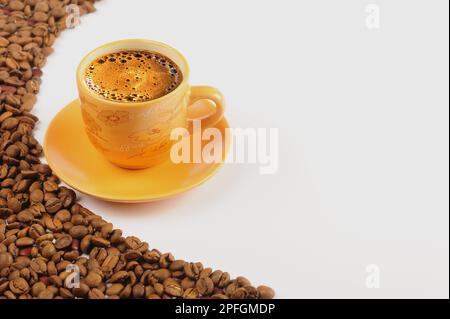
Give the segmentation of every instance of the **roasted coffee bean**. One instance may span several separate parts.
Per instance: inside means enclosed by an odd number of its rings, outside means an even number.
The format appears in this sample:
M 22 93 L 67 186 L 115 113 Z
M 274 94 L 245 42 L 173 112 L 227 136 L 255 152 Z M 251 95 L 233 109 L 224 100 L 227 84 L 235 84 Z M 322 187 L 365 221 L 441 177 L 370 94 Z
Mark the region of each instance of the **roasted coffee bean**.
M 271 288 L 270 287 L 261 285 L 257 289 L 258 295 L 260 299 L 270 299 L 274 298 L 275 294 L 274 290 Z
M 246 289 L 242 288 L 237 288 L 237 289 L 233 291 L 230 295 L 230 298 L 233 299 L 246 299 L 248 297 L 248 293 Z
M 53 293 L 50 289 L 45 288 L 47 289 L 44 289 L 38 294 L 37 299 L 53 299 L 54 295 L 54 291 Z
M 89 300 L 90 299 L 105 299 L 105 295 L 104 294 L 100 289 L 94 288 L 88 293 Z
M 55 213 L 61 209 L 62 207 L 62 203 L 60 199 L 56 198 L 50 198 L 45 204 L 45 208 L 48 213 Z
M 54 236 L 54 235 L 49 233 L 44 235 L 43 235 L 36 238 L 36 242 L 39 246 L 40 245 L 45 242 L 53 242 Z
M 59 291 L 60 296 L 65 299 L 73 299 L 74 297 L 73 293 L 68 289 L 64 288 L 60 288 Z
M 161 256 L 159 262 L 160 267 L 167 268 L 168 268 L 171 263 L 175 261 L 175 260 L 174 256 L 170 253 L 166 253 L 162 255 Z
M 30 288 L 28 282 L 24 279 L 20 277 L 19 277 L 10 281 L 9 286 L 10 289 L 14 294 L 19 295 L 23 294 L 28 292 Z
M 110 242 L 115 245 L 117 244 L 121 244 L 123 241 L 124 240 L 122 236 L 122 231 L 118 229 L 114 230 L 113 230 L 110 237 Z
M 9 8 L 14 11 L 19 11 L 24 9 L 25 5 L 22 1 L 16 0 L 12 0 L 9 4 Z
M 46 285 L 45 284 L 41 282 L 38 282 L 34 284 L 31 289 L 31 293 L 33 297 L 38 297 L 41 292 L 46 289 Z
M 10 197 L 7 202 L 8 208 L 12 210 L 14 213 L 18 213 L 21 210 L 22 206 L 21 202 L 15 197 Z
M 112 283 L 122 282 L 123 281 L 129 277 L 129 275 L 127 271 L 118 271 L 111 276 L 110 281 Z
M 62 209 L 56 213 L 55 218 L 59 219 L 62 223 L 66 223 L 66 222 L 70 221 L 71 217 L 71 213 L 66 209 Z M 73 234 L 72 237 L 74 237 Z
M 113 229 L 113 224 L 109 223 L 105 223 L 101 228 L 100 232 L 102 237 L 107 239 L 109 236 Z
M 137 283 L 132 289 L 132 294 L 133 298 L 138 299 L 140 299 L 144 297 L 145 292 L 145 288 L 143 284 L 139 283 Z
M 34 244 L 34 240 L 31 238 L 27 237 L 23 237 L 16 240 L 16 246 L 20 247 L 24 247 L 33 245 Z
M 167 278 L 164 282 L 164 291 L 169 295 L 175 297 L 181 297 L 183 293 L 183 290 L 180 284 L 175 280 L 171 278 Z
M 71 246 L 70 246 L 73 251 L 78 251 L 80 247 L 80 243 L 78 239 L 73 239 L 71 243 Z
M 198 279 L 200 274 L 200 270 L 197 264 L 193 263 L 186 263 L 184 266 L 184 271 L 186 275 L 187 276 L 192 279 Z
M 250 285 L 248 285 L 243 288 L 247 291 L 246 299 L 258 299 L 259 295 L 257 290 L 258 289 Z
M 43 187 L 45 192 L 56 192 L 58 189 L 58 184 L 56 182 L 49 180 L 44 182 Z
M 185 266 L 186 262 L 182 260 L 177 260 L 173 262 L 172 262 L 169 267 L 170 271 L 179 271 L 184 269 L 184 264 Z
M 199 277 L 202 278 L 209 277 L 211 275 L 212 271 L 212 269 L 210 268 L 204 268 L 200 273 Z
M 78 203 L 75 191 L 63 186 L 47 164 L 41 163 L 42 148 L 32 133 L 39 119 L 30 112 L 36 103 L 43 73 L 41 68 L 45 65 L 47 56 L 53 52 L 52 46 L 60 32 L 66 28 L 67 4 L 77 4 L 82 14 L 94 11 L 93 0 L 0 0 L 0 227 L 0 298 L 19 299 L 62 299 L 81 298 L 100 299 L 135 298 L 162 299 L 183 298 L 187 299 L 202 298 L 224 299 L 229 298 L 274 298 L 274 291 L 267 286 L 252 287 L 248 279 L 241 277 L 232 280 L 228 273 L 205 267 L 200 263 L 193 263 L 177 260 L 169 253 L 162 253 L 134 236 L 124 237 L 122 231 Z M 72 286 L 73 272 L 80 278 L 79 286 Z
M 73 291 L 74 296 L 81 298 L 83 298 L 87 297 L 87 295 L 90 289 L 88 285 L 82 282 L 83 283 L 80 283 L 79 287 L 73 288 L 72 293 Z
M 238 285 L 242 287 L 251 286 L 251 285 L 250 281 L 247 278 L 240 276 L 236 278 L 236 283 L 237 281 Z
M 27 223 L 31 222 L 34 218 L 34 216 L 29 210 L 25 210 L 20 212 L 17 214 L 17 220 L 23 223 Z
M 221 276 L 219 280 L 218 279 L 217 287 L 220 288 L 224 288 L 230 284 L 230 277 L 229 273 L 225 272 L 221 274 Z
M 109 272 L 113 270 L 116 266 L 119 261 L 119 257 L 120 256 L 116 255 L 109 254 L 105 259 L 103 262 L 101 267 L 104 272 Z
M 119 295 L 120 298 L 125 299 L 129 298 L 131 295 L 132 291 L 132 287 L 129 283 L 128 285 L 126 285 L 124 289 L 123 289 Z
M 23 256 L 28 257 L 32 255 L 33 255 L 33 249 L 35 249 L 35 247 L 28 247 L 26 248 L 20 249 L 19 254 L 19 256 Z
M 91 244 L 98 247 L 108 247 L 110 246 L 110 242 L 109 241 L 105 239 L 100 237 L 95 236 L 91 238 Z
M 51 243 L 47 243 L 42 249 L 41 253 L 44 258 L 48 258 L 48 259 L 52 257 L 52 256 L 56 254 L 56 250 L 55 246 Z
M 6 130 L 10 130 L 14 129 L 18 126 L 19 122 L 17 118 L 11 117 L 9 118 L 8 118 L 1 123 L 1 129 Z M 7 78 L 6 82 L 8 80 Z
M 181 287 L 182 285 L 183 289 L 194 288 L 196 283 L 195 281 L 187 277 L 183 278 L 181 282 Z
M 132 250 L 128 250 L 124 255 L 124 256 L 127 261 L 136 260 L 140 259 L 142 256 L 142 254 L 140 252 Z
M 106 290 L 106 294 L 109 296 L 116 295 L 118 296 L 124 288 L 124 286 L 123 285 L 119 283 L 114 283 L 116 284 L 111 284 Z
M 212 280 L 208 277 L 202 277 L 197 281 L 196 286 L 195 286 L 197 290 L 201 295 L 206 296 L 204 295 L 209 295 L 213 292 L 214 288 L 214 284 Z
M 160 269 L 153 271 L 152 276 L 158 280 L 158 281 L 162 282 L 167 279 L 171 276 L 171 272 L 167 269 L 161 268 L 163 269 Z
M 84 218 L 82 217 L 84 216 L 78 215 L 73 215 L 71 219 L 71 223 L 74 225 L 75 225 L 79 226 L 84 224 L 85 222 Z
M 33 238 L 36 239 L 45 234 L 46 232 L 43 226 L 39 224 L 34 224 L 30 227 L 29 231 L 29 235 Z
M 224 292 L 225 290 L 226 295 L 231 296 L 232 296 L 237 289 L 238 289 L 238 284 L 233 281 L 225 287 Z
M 183 299 L 197 299 L 199 297 L 199 293 L 196 288 L 189 288 L 185 290 L 183 294 Z
M 88 234 L 88 228 L 84 226 L 80 225 L 76 226 L 74 226 L 69 230 L 69 234 L 74 238 L 78 239 L 82 238 Z
M 95 271 L 92 271 L 86 276 L 85 280 L 85 282 L 90 288 L 94 288 L 99 286 L 102 282 L 102 277 L 99 273 Z
M 87 253 L 89 249 L 90 245 L 90 242 L 92 237 L 91 235 L 87 235 L 82 239 L 80 243 L 80 247 L 81 251 Z
M 0 271 L 5 268 L 9 267 L 13 262 L 13 258 L 11 254 L 6 252 L 1 252 L 0 255 Z
M 63 235 L 63 236 L 56 240 L 55 245 L 56 249 L 60 250 L 69 247 L 72 243 L 72 237 L 69 235 Z

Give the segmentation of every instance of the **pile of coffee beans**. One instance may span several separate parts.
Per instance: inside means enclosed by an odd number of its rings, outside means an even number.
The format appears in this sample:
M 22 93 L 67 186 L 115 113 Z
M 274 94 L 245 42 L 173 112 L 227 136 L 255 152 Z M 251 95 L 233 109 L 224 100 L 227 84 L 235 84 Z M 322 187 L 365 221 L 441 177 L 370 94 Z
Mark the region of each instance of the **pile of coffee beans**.
M 78 203 L 75 191 L 60 185 L 58 179 L 46 164 L 41 163 L 42 148 L 32 134 L 38 118 L 31 113 L 40 86 L 43 67 L 56 39 L 65 28 L 68 15 L 67 6 L 71 4 L 77 5 L 81 14 L 95 11 L 93 0 L 0 0 L 0 215 L 0 299 L 25 299 L 34 298 L 47 299 L 76 298 L 107 299 L 130 298 L 164 299 L 181 298 L 237 298 L 274 298 L 274 290 L 265 286 L 253 287 L 245 277 L 231 278 L 227 272 L 204 267 L 201 262 L 188 262 L 176 259 L 172 254 L 158 251 L 136 237 L 123 235 L 122 231 Z

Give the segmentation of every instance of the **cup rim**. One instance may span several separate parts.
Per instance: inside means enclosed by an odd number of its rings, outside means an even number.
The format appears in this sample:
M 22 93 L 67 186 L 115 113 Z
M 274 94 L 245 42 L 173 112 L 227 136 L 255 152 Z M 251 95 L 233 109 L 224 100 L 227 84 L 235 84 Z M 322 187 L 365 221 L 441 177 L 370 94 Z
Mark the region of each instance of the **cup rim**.
M 103 101 L 101 103 L 107 103 L 112 105 L 121 106 L 127 105 L 127 107 L 132 107 L 147 106 L 150 104 L 157 103 L 178 93 L 178 91 L 184 87 L 188 83 L 189 73 L 189 66 L 184 56 L 177 50 L 171 46 L 162 42 L 144 39 L 123 39 L 125 40 L 120 40 L 109 42 L 95 48 L 84 56 L 78 65 L 76 72 L 76 78 L 78 83 L 79 89 L 83 88 L 86 93 L 94 99 Z M 81 70 L 83 66 L 91 55 L 92 55 L 97 51 L 107 46 L 124 44 L 123 49 L 132 49 L 130 45 L 126 46 L 129 42 L 148 44 L 148 43 L 163 47 L 171 51 L 181 60 L 184 65 L 185 69 L 183 73 L 183 79 L 176 89 L 156 99 L 142 102 L 121 102 L 108 100 L 100 97 L 90 90 L 82 77 Z

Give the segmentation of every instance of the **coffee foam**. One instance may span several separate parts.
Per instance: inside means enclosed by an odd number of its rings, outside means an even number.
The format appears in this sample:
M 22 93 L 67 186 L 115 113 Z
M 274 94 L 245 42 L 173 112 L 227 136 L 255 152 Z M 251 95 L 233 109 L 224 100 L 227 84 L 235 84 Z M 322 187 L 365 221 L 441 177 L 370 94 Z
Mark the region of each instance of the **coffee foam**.
M 169 93 L 178 87 L 183 79 L 182 73 L 177 65 L 168 58 L 160 54 L 148 51 L 132 50 L 124 50 L 105 55 L 98 58 L 94 61 L 86 68 L 84 78 L 89 89 L 106 99 L 119 102 L 143 102 L 159 98 Z

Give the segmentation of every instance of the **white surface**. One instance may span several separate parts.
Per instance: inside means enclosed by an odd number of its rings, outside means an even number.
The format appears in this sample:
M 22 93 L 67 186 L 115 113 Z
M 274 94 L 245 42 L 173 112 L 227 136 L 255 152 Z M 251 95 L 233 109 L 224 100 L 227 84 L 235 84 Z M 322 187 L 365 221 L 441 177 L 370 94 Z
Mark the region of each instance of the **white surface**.
M 113 40 L 128 38 L 145 38 L 163 41 L 179 49 L 190 60 L 192 84 L 210 84 L 222 89 L 228 101 L 227 117 L 233 127 L 278 127 L 280 131 L 280 168 L 276 175 L 260 176 L 256 165 L 227 165 L 211 180 L 199 188 L 174 200 L 142 205 L 124 205 L 105 203 L 82 195 L 82 202 L 130 234 L 136 235 L 160 250 L 173 252 L 177 258 L 196 261 L 228 271 L 233 275 L 245 275 L 255 284 L 266 284 L 275 288 L 280 298 L 349 297 L 449 297 L 448 132 L 448 1 L 372 1 L 380 6 L 381 29 L 368 31 L 365 24 L 367 1 L 287 1 L 236 0 L 220 1 L 203 0 L 133 1 L 108 0 L 98 3 L 98 12 L 83 18 L 82 25 L 63 34 L 56 44 L 56 50 L 44 70 L 43 86 L 35 112 L 42 119 L 37 135 L 41 141 L 47 125 L 59 109 L 76 97 L 75 68 L 83 56 L 94 47 Z M 365 269 L 370 263 L 380 266 L 380 289 L 367 289 Z

